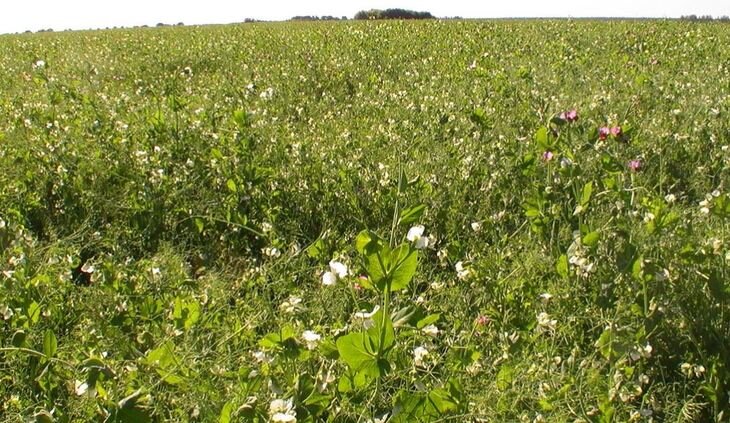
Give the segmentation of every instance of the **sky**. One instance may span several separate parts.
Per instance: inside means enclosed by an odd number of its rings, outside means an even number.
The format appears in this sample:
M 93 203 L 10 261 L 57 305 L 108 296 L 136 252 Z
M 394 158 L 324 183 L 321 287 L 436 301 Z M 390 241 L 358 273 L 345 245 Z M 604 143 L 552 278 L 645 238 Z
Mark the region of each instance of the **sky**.
M 312 0 L 308 1 L 286 0 L 124 0 L 0 0 L 0 33 L 10 33 L 51 28 L 55 30 L 76 29 L 92 29 L 119 26 L 154 25 L 161 23 L 207 24 L 240 22 L 247 18 L 266 20 L 283 20 L 299 15 L 325 15 L 353 17 L 358 10 L 400 8 L 431 12 L 436 17 L 459 16 L 466 18 L 543 17 L 677 17 L 690 14 L 719 16 L 730 15 L 730 0 L 560 0 L 556 1 L 534 0 L 396 0 Z

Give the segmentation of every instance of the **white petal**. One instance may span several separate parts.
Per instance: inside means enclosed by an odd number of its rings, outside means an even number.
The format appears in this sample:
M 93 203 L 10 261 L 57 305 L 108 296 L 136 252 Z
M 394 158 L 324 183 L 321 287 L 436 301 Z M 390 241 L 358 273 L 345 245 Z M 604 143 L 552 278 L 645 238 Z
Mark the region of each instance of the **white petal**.
M 430 241 L 429 237 L 425 236 L 423 237 L 419 237 L 415 242 L 415 248 L 418 249 L 423 249 L 428 247 Z
M 277 413 L 272 416 L 272 422 L 290 423 L 295 422 L 296 422 L 296 416 L 291 414 L 279 413 Z
M 329 265 L 332 273 L 336 274 L 338 277 L 342 278 L 346 277 L 348 273 L 348 269 L 346 265 L 340 262 L 336 261 L 330 261 Z
M 326 286 L 330 286 L 335 284 L 337 280 L 337 277 L 335 273 L 331 272 L 325 272 L 322 276 L 322 284 Z
M 411 227 L 408 232 L 407 235 L 407 240 L 412 242 L 416 240 L 422 236 L 425 229 L 423 225 L 416 225 L 418 226 Z

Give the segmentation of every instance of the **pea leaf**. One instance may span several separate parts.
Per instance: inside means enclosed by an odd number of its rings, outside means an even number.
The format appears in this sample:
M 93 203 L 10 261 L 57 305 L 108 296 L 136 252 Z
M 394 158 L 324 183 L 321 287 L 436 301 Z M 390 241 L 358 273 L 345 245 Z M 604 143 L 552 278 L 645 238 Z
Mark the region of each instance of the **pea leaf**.
M 52 330 L 49 329 L 44 332 L 43 351 L 46 357 L 50 358 L 55 356 L 57 349 L 57 339 L 55 335 Z

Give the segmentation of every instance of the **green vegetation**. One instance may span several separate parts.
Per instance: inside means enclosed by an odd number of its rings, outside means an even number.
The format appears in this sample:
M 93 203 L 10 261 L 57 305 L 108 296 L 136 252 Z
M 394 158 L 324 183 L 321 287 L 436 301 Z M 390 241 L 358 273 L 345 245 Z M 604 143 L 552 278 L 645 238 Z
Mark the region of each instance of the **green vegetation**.
M 360 11 L 355 15 L 354 19 L 359 20 L 391 19 L 434 19 L 434 16 L 429 12 L 423 12 L 401 9 L 388 9 L 384 10 L 376 9 L 369 9 L 371 10 Z
M 730 231 L 730 96 L 730 26 L 657 21 L 435 21 L 311 22 L 0 36 L 0 416 L 2 421 L 111 422 L 180 421 L 247 422 L 624 421 L 726 421 L 730 412 Z

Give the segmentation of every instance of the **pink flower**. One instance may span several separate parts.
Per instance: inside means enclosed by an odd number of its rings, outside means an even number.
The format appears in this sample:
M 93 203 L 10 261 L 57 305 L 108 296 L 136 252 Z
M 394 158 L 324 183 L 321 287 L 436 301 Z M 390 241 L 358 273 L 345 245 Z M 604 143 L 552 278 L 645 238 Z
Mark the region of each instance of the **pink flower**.
M 489 317 L 484 315 L 480 315 L 475 319 L 475 323 L 479 326 L 483 326 L 487 325 L 491 321 Z
M 600 127 L 598 131 L 599 139 L 601 140 L 605 140 L 608 136 L 610 133 L 610 129 L 607 127 Z
M 572 110 L 564 112 L 561 113 L 559 117 L 563 120 L 569 122 L 574 122 L 578 120 L 578 113 L 576 109 L 572 109 Z
M 628 163 L 628 168 L 633 172 L 638 172 L 642 167 L 642 162 L 637 159 L 633 159 L 635 160 L 630 160 Z
M 545 151 L 542 156 L 542 158 L 544 161 L 548 161 L 552 160 L 554 156 L 552 152 L 550 151 Z
M 615 137 L 617 138 L 621 136 L 622 134 L 622 128 L 619 126 L 615 126 L 610 128 L 610 134 Z

